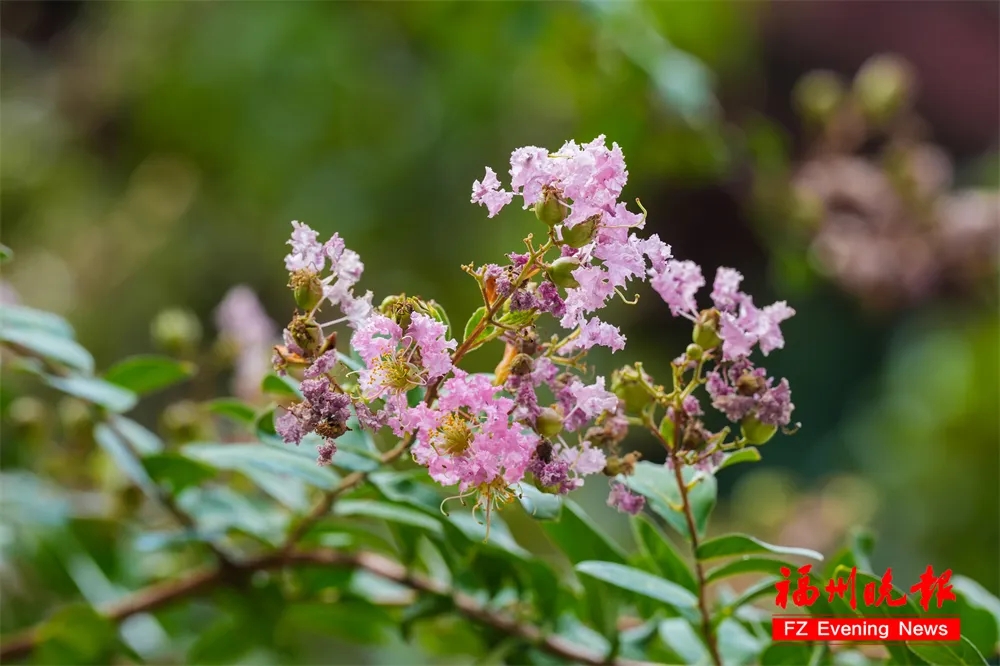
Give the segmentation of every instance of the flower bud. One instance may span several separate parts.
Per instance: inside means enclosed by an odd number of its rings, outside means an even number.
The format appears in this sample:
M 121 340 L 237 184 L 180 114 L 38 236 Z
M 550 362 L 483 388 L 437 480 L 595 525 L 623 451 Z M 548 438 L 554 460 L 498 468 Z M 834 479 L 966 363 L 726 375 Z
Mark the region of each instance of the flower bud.
M 580 261 L 574 257 L 561 257 L 552 262 L 547 272 L 549 278 L 557 285 L 566 288 L 574 288 L 579 286 L 579 282 L 573 277 L 572 272 L 580 266 Z
M 536 419 L 536 429 L 538 433 L 544 437 L 549 438 L 555 437 L 562 431 L 563 425 L 563 419 L 561 413 L 552 407 L 548 407 L 541 410 Z
M 567 211 L 566 207 L 559 199 L 555 190 L 549 187 L 545 187 L 543 191 L 543 199 L 534 205 L 534 211 L 538 219 L 550 227 L 554 227 L 565 219 Z
M 153 320 L 151 324 L 151 337 L 156 346 L 172 354 L 181 354 L 193 351 L 202 339 L 202 326 L 197 317 L 191 312 L 185 309 L 172 308 L 161 311 Z
M 660 436 L 667 446 L 668 448 L 673 449 L 674 447 L 676 426 L 672 419 L 666 414 L 661 421 L 658 429 Z
M 562 231 L 562 242 L 570 247 L 577 248 L 583 247 L 593 239 L 599 218 L 594 216 L 568 229 L 564 224 Z
M 775 434 L 777 430 L 776 426 L 762 423 L 753 415 L 748 415 L 741 421 L 741 431 L 744 438 L 751 444 L 760 445 L 769 441 Z
M 694 343 L 698 345 L 704 350 L 711 350 L 718 346 L 722 341 L 718 334 L 720 317 L 719 311 L 713 308 L 709 308 L 700 312 L 696 320 L 692 338 Z
M 861 68 L 854 79 L 853 90 L 859 105 L 869 119 L 878 124 L 884 124 L 910 103 L 914 85 L 914 77 L 911 66 L 901 58 L 890 55 L 880 55 L 870 58 Z
M 823 124 L 830 120 L 842 103 L 844 96 L 844 86 L 839 76 L 829 71 L 813 71 L 802 77 L 795 86 L 793 93 L 793 99 L 803 117 L 812 122 L 819 124 Z
M 686 354 L 687 358 L 693 361 L 699 361 L 703 356 L 704 352 L 703 348 L 699 345 L 695 343 L 692 343 L 687 346 L 686 350 Z
M 288 326 L 288 330 L 291 335 L 293 340 L 305 353 L 306 357 L 312 357 L 323 343 L 322 337 L 319 326 L 312 318 L 301 315 L 296 315 Z
M 640 413 L 647 407 L 654 402 L 655 397 L 648 387 L 653 379 L 636 367 L 627 366 L 612 373 L 610 388 L 617 397 L 624 402 L 627 413 L 634 414 Z
M 293 291 L 294 298 L 298 307 L 306 312 L 310 312 L 319 304 L 323 297 L 323 286 L 318 275 L 314 271 L 304 269 L 292 272 L 288 285 Z

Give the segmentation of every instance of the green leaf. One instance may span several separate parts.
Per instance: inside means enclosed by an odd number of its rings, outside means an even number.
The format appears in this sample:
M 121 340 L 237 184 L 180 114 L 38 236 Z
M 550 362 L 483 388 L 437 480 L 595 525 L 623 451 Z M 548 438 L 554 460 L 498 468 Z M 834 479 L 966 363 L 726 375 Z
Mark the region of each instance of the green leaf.
M 936 641 L 932 642 L 914 641 L 905 643 L 918 657 L 935 666 L 945 666 L 975 664 L 988 664 L 983 656 L 969 640 L 963 636 L 960 641 L 952 642 Z
M 274 417 L 275 407 L 272 405 L 257 415 L 251 429 L 258 439 L 262 442 L 278 445 L 284 445 L 283 440 L 277 435 L 274 424 Z
M 810 549 L 772 545 L 748 535 L 740 534 L 731 534 L 718 537 L 701 543 L 696 551 L 696 555 L 699 560 L 708 560 L 721 557 L 759 553 L 771 553 L 804 557 L 822 561 L 823 556 L 819 553 Z
M 252 477 L 254 471 L 260 471 L 293 477 L 325 490 L 336 489 L 339 480 L 337 475 L 327 467 L 318 466 L 310 453 L 302 454 L 289 448 L 281 448 L 265 444 L 231 444 L 196 443 L 186 445 L 181 449 L 184 455 L 214 467 L 244 472 Z
M 693 592 L 697 592 L 697 585 L 692 571 L 678 553 L 668 538 L 657 529 L 650 519 L 640 514 L 632 518 L 631 522 L 635 539 L 643 556 L 648 570 L 682 586 Z
M 763 596 L 776 593 L 775 583 L 781 579 L 774 577 L 770 577 L 762 580 L 746 588 L 739 596 L 725 604 L 716 614 L 716 617 L 721 618 L 730 616 L 739 608 Z
M 336 444 L 338 450 L 333 459 L 334 466 L 352 471 L 371 472 L 382 466 L 381 459 L 381 454 L 375 445 L 370 433 L 361 429 L 355 422 L 350 424 L 352 429 L 337 439 Z
M 116 629 L 113 623 L 86 604 L 76 603 L 58 610 L 39 627 L 37 635 L 38 646 L 33 656 L 37 664 L 87 664 L 110 663 L 119 643 Z
M 488 535 L 486 523 L 480 520 L 469 511 L 463 510 L 448 514 L 448 523 L 456 528 L 459 533 L 466 539 L 477 545 L 480 550 L 499 552 L 522 559 L 531 559 L 531 554 L 517 543 L 503 519 L 495 512 L 491 515 Z
M 256 410 L 250 405 L 236 398 L 219 398 L 205 403 L 207 410 L 211 413 L 226 417 L 238 423 L 248 426 L 252 426 L 256 418 Z
M 302 395 L 297 384 L 294 380 L 287 376 L 283 377 L 273 374 L 268 374 L 263 379 L 261 385 L 261 389 L 263 393 L 277 396 L 283 398 L 290 398 L 296 400 L 302 400 Z
M 9 326 L 5 314 L 4 324 L 0 329 L 0 340 L 24 349 L 31 353 L 48 360 L 87 374 L 92 374 L 94 369 L 94 360 L 87 350 L 70 337 L 44 329 L 20 328 Z
M 0 244 L 0 263 L 4 263 L 8 261 L 13 258 L 13 251 L 7 246 L 3 244 Z
M 56 336 L 70 339 L 74 338 L 74 331 L 71 325 L 63 318 L 55 314 L 21 305 L 5 304 L 0 312 L 0 330 L 27 330 L 33 333 L 43 332 Z
M 780 642 L 769 645 L 760 655 L 760 666 L 802 666 L 811 663 L 812 649 L 807 643 L 799 642 Z
M 964 576 L 957 575 L 952 577 L 951 582 L 958 602 L 946 602 L 941 611 L 941 615 L 958 615 L 961 621 L 962 635 L 968 638 L 982 654 L 988 657 L 996 656 L 1000 637 L 1000 600 L 975 581 Z
M 717 472 L 733 465 L 749 462 L 757 462 L 761 460 L 761 455 L 758 449 L 754 447 L 747 447 L 731 453 L 725 454 L 722 462 L 716 469 Z
M 107 381 L 127 389 L 139 395 L 144 395 L 167 387 L 190 378 L 196 371 L 194 364 L 177 360 L 163 356 L 144 355 L 131 357 L 120 362 L 113 366 L 104 373 L 104 377 Z
M 489 340 L 496 332 L 496 327 L 487 324 L 477 335 L 473 341 L 470 337 L 485 317 L 487 313 L 487 308 L 483 305 L 473 312 L 466 324 L 464 334 L 464 339 L 463 344 L 467 346 L 468 352 L 474 350 Z
M 387 499 L 400 503 L 404 503 L 436 516 L 440 514 L 442 498 L 430 483 L 430 478 L 426 469 L 421 467 L 416 469 L 403 472 L 388 471 L 371 473 L 368 477 L 369 482 Z
M 674 472 L 664 465 L 643 461 L 637 464 L 633 475 L 626 477 L 618 477 L 619 481 L 626 484 L 634 491 L 646 497 L 650 508 L 662 517 L 684 537 L 688 539 L 689 533 L 686 519 L 682 509 L 681 494 L 676 482 Z M 688 497 L 692 507 L 696 529 L 700 535 L 704 534 L 712 510 L 716 502 L 717 488 L 714 476 L 701 474 L 688 466 L 683 469 L 684 481 L 689 485 L 697 478 L 697 482 L 688 492 Z
M 443 528 L 441 523 L 428 515 L 419 511 L 395 504 L 373 500 L 340 500 L 334 506 L 334 513 L 339 516 L 360 516 L 385 520 L 391 522 L 415 527 L 440 537 L 444 534 Z
M 658 629 L 659 639 L 687 664 L 701 664 L 710 663 L 710 658 L 707 650 L 702 640 L 688 621 L 682 618 L 669 618 L 660 622 Z
M 770 574 L 776 576 L 780 575 L 780 567 L 786 567 L 792 570 L 797 569 L 796 565 L 775 559 L 749 556 L 745 556 L 710 570 L 706 576 L 706 583 L 714 582 L 729 577 L 753 572 Z
M 99 378 L 75 375 L 64 377 L 45 376 L 46 383 L 58 390 L 104 408 L 112 412 L 121 413 L 126 412 L 134 407 L 138 399 L 133 392 Z
M 575 565 L 576 572 L 590 576 L 618 588 L 626 590 L 661 602 L 677 609 L 696 609 L 698 602 L 697 597 L 690 591 L 676 584 L 638 569 L 617 563 L 597 561 L 583 561 Z
M 146 456 L 142 459 L 142 463 L 150 477 L 159 485 L 167 489 L 172 494 L 177 494 L 189 487 L 198 485 L 215 476 L 215 470 L 211 467 L 175 452 L 165 452 Z
M 95 426 L 94 433 L 95 441 L 106 451 L 120 469 L 138 486 L 149 496 L 156 497 L 159 490 L 148 474 L 139 457 L 140 453 L 132 441 L 124 438 L 120 428 L 113 428 L 105 423 L 99 423 Z
M 204 539 L 210 540 L 231 530 L 241 531 L 273 545 L 279 544 L 284 537 L 288 519 L 283 510 L 278 509 L 269 501 L 258 501 L 237 493 L 225 486 L 203 487 L 197 486 L 189 488 L 178 496 L 178 503 L 183 510 L 195 520 L 198 527 L 197 533 Z
M 626 554 L 617 543 L 608 538 L 574 501 L 566 499 L 559 521 L 547 521 L 540 524 L 546 532 L 574 564 L 587 560 L 599 560 L 624 564 L 626 560 Z
M 157 435 L 135 421 L 120 415 L 109 415 L 105 420 L 116 428 L 141 455 L 157 453 L 164 450 L 164 443 Z
M 562 506 L 562 496 L 546 493 L 529 484 L 521 484 L 519 499 L 524 510 L 532 517 L 538 520 L 558 520 L 561 514 Z
M 727 618 L 720 623 L 716 630 L 717 645 L 724 664 L 746 664 L 754 662 L 765 645 L 764 641 L 750 633 L 742 624 L 731 618 Z
M 539 313 L 534 310 L 526 310 L 512 311 L 508 310 L 496 321 L 508 327 L 515 328 L 523 328 L 531 325 L 538 319 Z

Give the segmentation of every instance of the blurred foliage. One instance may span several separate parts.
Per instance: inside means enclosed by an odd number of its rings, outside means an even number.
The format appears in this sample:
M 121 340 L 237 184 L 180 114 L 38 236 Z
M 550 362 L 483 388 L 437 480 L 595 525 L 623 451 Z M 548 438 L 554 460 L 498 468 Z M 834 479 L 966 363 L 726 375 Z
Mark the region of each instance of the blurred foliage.
M 402 284 L 458 313 L 473 308 L 479 296 L 456 268 L 462 262 L 496 260 L 528 231 L 526 218 L 511 210 L 488 222 L 468 201 L 470 183 L 515 146 L 606 136 L 622 145 L 634 175 L 627 194 L 648 204 L 653 232 L 703 253 L 708 268 L 737 256 L 750 283 L 768 283 L 799 310 L 788 328 L 789 349 L 770 369 L 791 379 L 802 434 L 773 444 L 767 462 L 734 485 L 732 471 L 720 476 L 720 525 L 828 552 L 850 522 L 868 523 L 879 535 L 874 571 L 897 566 L 908 581 L 929 563 L 966 574 L 996 593 L 1000 515 L 996 272 L 965 288 L 886 312 L 872 312 L 825 281 L 803 249 L 809 241 L 783 199 L 799 159 L 794 132 L 754 108 L 766 80 L 756 4 L 694 1 L 661 3 L 244 3 L 116 3 L 71 5 L 67 25 L 48 41 L 22 38 L 6 20 L 0 88 L 0 209 L 3 242 L 18 254 L 2 273 L 25 303 L 67 315 L 102 370 L 128 354 L 151 352 L 150 325 L 163 309 L 181 304 L 207 325 L 213 308 L 233 284 L 251 284 L 277 320 L 290 313 L 280 260 L 290 218 L 306 220 L 325 236 L 338 230 L 368 263 L 364 284 L 380 297 Z M 5 632 L 50 616 L 51 646 L 42 661 L 105 658 L 107 627 L 84 606 L 63 606 L 67 599 L 99 604 L 202 560 L 162 513 L 151 509 L 135 489 L 151 480 L 179 492 L 226 467 L 211 450 L 176 451 L 209 424 L 227 434 L 268 428 L 238 402 L 202 403 L 222 387 L 220 372 L 202 366 L 189 386 L 168 388 L 140 404 L 126 426 L 151 448 L 130 482 L 115 463 L 116 438 L 95 436 L 92 400 L 115 411 L 135 400 L 108 381 L 45 384 L 8 371 L 0 388 L 3 436 L 2 623 Z M 356 575 L 304 570 L 299 576 L 263 573 L 241 592 L 129 619 L 119 633 L 126 649 L 147 657 L 178 649 L 196 662 L 321 661 L 335 648 L 343 661 L 402 661 L 455 652 L 523 662 L 538 655 L 445 615 L 385 611 L 357 600 L 371 594 L 400 594 Z M 252 542 L 273 539 L 276 516 L 237 492 L 258 486 L 293 507 L 306 492 L 282 487 L 258 472 L 233 472 L 233 488 L 195 494 L 205 524 Z M 680 335 L 642 303 L 622 317 L 630 354 L 666 368 Z M 754 232 L 740 236 L 741 217 L 729 226 L 670 207 L 681 191 L 729 191 L 751 170 L 751 192 L 737 194 Z M 353 531 L 333 516 L 319 539 L 328 545 L 411 543 L 383 521 Z M 698 656 L 697 645 L 663 618 L 629 635 L 659 643 L 659 659 Z M 536 522 L 513 511 L 510 530 L 539 557 L 563 558 Z M 141 376 L 151 390 L 188 374 L 187 359 L 178 365 L 117 367 L 119 378 Z M 633 536 L 585 489 L 577 501 L 618 542 L 632 548 Z M 996 185 L 996 158 L 988 156 L 975 165 L 956 165 L 963 186 Z M 304 587 L 349 602 L 276 604 L 277 595 Z M 574 619 L 560 629 L 584 645 L 607 640 Z M 471 571 L 504 566 L 460 544 Z M 59 348 L 60 362 L 92 364 L 74 342 Z M 58 639 L 66 625 L 85 627 L 94 640 Z M 125 519 L 137 511 L 153 530 L 139 535 Z M 753 644 L 754 636 L 729 625 L 735 646 Z M 413 542 L 430 569 L 438 559 L 419 538 Z M 387 484 L 357 501 L 392 500 Z M 409 640 L 385 630 L 387 616 L 407 629 Z M 740 510 L 751 499 L 770 506 L 770 513 Z M 344 635 L 379 647 L 345 649 Z

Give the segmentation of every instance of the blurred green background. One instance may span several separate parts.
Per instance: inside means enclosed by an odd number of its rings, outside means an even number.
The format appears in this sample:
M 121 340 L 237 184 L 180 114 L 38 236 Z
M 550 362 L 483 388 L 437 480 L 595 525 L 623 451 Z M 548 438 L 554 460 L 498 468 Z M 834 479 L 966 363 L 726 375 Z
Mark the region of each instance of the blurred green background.
M 381 297 L 402 291 L 438 300 L 461 322 L 480 297 L 459 263 L 497 261 L 538 223 L 514 206 L 492 221 L 468 201 L 471 184 L 489 164 L 502 176 L 510 150 L 528 144 L 551 147 L 604 134 L 624 148 L 631 176 L 625 200 L 640 198 L 650 213 L 648 228 L 712 274 L 720 263 L 740 268 L 759 303 L 786 298 L 799 313 L 785 328 L 786 349 L 766 360 L 769 371 L 790 378 L 801 431 L 768 444 L 761 465 L 723 472 L 719 528 L 736 528 L 785 543 L 831 551 L 852 523 L 870 526 L 878 536 L 875 569 L 893 566 L 896 581 L 910 585 L 928 564 L 971 576 L 996 593 L 1000 555 L 1000 366 L 996 260 L 996 198 L 984 199 L 985 268 L 958 279 L 926 280 L 903 296 L 890 287 L 871 299 L 816 253 L 816 227 L 802 222 L 785 194 L 803 162 L 815 158 L 814 139 L 792 104 L 795 80 L 817 67 L 841 73 L 848 88 L 856 70 L 874 53 L 896 52 L 912 63 L 921 140 L 934 142 L 953 170 L 939 190 L 997 190 L 998 12 L 996 3 L 767 3 L 678 1 L 657 3 L 2 3 L 0 129 L 3 242 L 16 252 L 3 271 L 5 298 L 65 314 L 103 368 L 122 356 L 151 350 L 150 321 L 166 307 L 183 306 L 198 315 L 212 338 L 212 311 L 233 285 L 251 285 L 275 322 L 285 322 L 293 310 L 282 262 L 291 219 L 306 221 L 325 236 L 337 230 L 367 263 L 361 287 Z M 34 414 L 18 396 L 40 395 L 46 424 L 66 417 L 34 384 L 6 375 L 2 390 L 4 471 L 27 468 L 64 487 L 93 487 L 80 477 L 93 452 L 52 438 L 39 445 L 20 435 Z M 635 308 L 616 305 L 610 317 L 630 337 L 627 351 L 598 358 L 601 371 L 638 359 L 663 376 L 688 332 L 647 289 Z M 20 533 L 4 529 L 3 583 L 26 607 L 1 609 L 4 629 L 23 624 L 69 593 L 63 581 L 39 579 L 10 564 Z M 602 487 L 580 499 L 622 541 L 628 531 L 603 504 Z M 155 430 L 160 409 L 184 395 L 170 393 L 140 408 L 137 418 Z M 874 265 L 897 260 L 895 245 L 875 246 Z M 497 359 L 482 351 L 470 359 L 472 369 L 490 369 Z M 23 499 L 9 482 L 2 488 L 6 508 Z M 873 160 L 878 148 L 864 141 L 852 152 Z M 636 441 L 652 460 L 658 455 L 648 442 Z M 951 251 L 934 240 L 931 257 Z

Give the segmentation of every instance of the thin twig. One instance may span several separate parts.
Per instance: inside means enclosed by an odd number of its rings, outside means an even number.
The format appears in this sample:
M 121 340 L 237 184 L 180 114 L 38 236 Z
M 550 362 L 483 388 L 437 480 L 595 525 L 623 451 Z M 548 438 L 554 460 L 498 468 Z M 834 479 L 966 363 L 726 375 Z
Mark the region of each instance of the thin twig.
M 381 555 L 369 552 L 347 553 L 326 549 L 295 551 L 266 555 L 234 565 L 234 570 L 246 576 L 254 572 L 291 566 L 312 565 L 361 569 L 421 592 L 450 599 L 456 610 L 465 617 L 522 640 L 552 655 L 577 663 L 592 665 L 639 666 L 645 662 L 617 658 L 609 660 L 605 656 L 558 636 L 547 635 L 538 625 L 520 621 L 507 614 L 487 608 L 474 597 L 454 590 L 440 582 L 409 571 L 402 565 Z M 221 567 L 192 572 L 176 579 L 152 585 L 104 607 L 100 612 L 110 621 L 119 622 L 133 615 L 154 611 L 171 603 L 208 592 L 233 580 Z M 0 646 L 0 662 L 20 658 L 31 653 L 40 641 L 40 632 L 37 626 L 11 637 Z
M 713 662 L 717 666 L 722 666 L 722 661 L 719 653 L 715 634 L 712 628 L 711 616 L 706 597 L 706 583 L 704 569 L 697 555 L 699 544 L 699 538 L 688 493 L 687 485 L 682 475 L 682 463 L 677 457 L 675 451 L 670 450 L 676 481 L 680 492 L 691 544 L 694 555 L 694 564 L 697 580 L 699 608 L 702 619 L 702 627 Z M 677 434 L 675 434 L 675 442 L 679 441 Z

